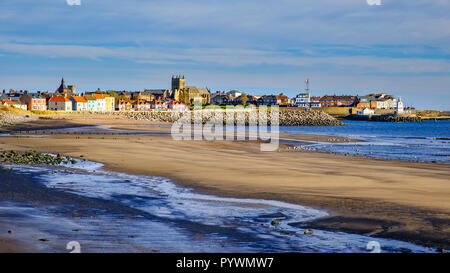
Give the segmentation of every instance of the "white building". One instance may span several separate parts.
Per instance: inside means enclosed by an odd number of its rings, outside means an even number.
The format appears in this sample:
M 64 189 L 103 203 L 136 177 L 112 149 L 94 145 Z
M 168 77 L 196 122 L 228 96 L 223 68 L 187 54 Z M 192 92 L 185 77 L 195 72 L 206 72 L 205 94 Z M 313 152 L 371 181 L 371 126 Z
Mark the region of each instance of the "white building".
M 377 109 L 394 109 L 396 108 L 397 100 L 392 98 L 393 99 L 384 99 L 378 100 L 376 101 L 377 105 Z
M 94 94 L 92 95 L 96 98 L 97 106 L 97 111 L 106 111 L 106 100 L 105 95 L 101 94 Z
M 367 116 L 372 115 L 374 114 L 374 110 L 373 109 L 365 108 L 362 110 L 357 112 L 357 115 L 362 115 Z
M 297 107 L 310 107 L 310 94 L 308 93 L 299 93 L 296 97 L 295 99 L 295 103 Z
M 242 95 L 242 92 L 235 90 L 233 90 L 228 92 L 225 94 L 233 98 L 236 98 Z
M 310 103 L 310 107 L 313 108 L 320 108 L 322 106 L 320 101 L 311 101 Z
M 72 103 L 72 110 L 77 111 L 86 111 L 88 110 L 87 101 L 84 97 L 80 96 L 71 96 L 70 99 Z

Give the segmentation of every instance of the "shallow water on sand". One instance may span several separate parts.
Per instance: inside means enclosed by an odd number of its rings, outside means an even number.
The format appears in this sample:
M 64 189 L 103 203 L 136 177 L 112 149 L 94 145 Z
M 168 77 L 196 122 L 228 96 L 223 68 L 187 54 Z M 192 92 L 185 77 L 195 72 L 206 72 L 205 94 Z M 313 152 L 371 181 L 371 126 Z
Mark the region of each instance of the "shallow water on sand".
M 301 134 L 312 134 L 344 137 L 362 140 L 364 142 L 338 143 L 307 141 L 297 141 L 290 139 L 290 143 L 300 142 L 296 146 L 303 149 L 343 154 L 364 156 L 387 159 L 402 160 L 425 162 L 450 163 L 450 120 L 434 121 L 430 121 L 420 122 L 406 122 L 404 123 L 396 122 L 343 121 L 347 126 L 280 126 L 278 130 L 282 133 Z M 60 133 L 108 134 L 147 135 L 168 135 L 168 132 L 153 132 L 134 130 L 128 130 L 112 129 L 111 126 L 101 125 L 96 126 L 91 126 L 33 131 L 36 133 L 43 133 L 47 132 Z M 144 125 L 141 127 L 168 127 L 159 125 Z M 249 127 L 244 128 L 248 131 Z M 288 139 L 279 139 L 282 141 Z
M 437 121 L 411 122 L 404 123 L 384 122 L 352 121 L 343 121 L 347 126 L 307 126 L 301 127 L 297 126 L 291 127 L 284 126 L 280 127 L 280 132 L 291 133 L 328 135 L 333 136 L 339 136 L 363 140 L 365 142 L 339 143 L 317 143 L 309 145 L 302 145 L 299 147 L 311 150 L 344 154 L 366 156 L 378 158 L 415 161 L 426 162 L 450 163 L 450 120 Z
M 58 237 L 67 237 L 63 230 L 74 231 L 74 226 L 82 227 L 79 232 L 69 234 L 71 239 L 78 241 L 86 251 L 101 252 L 130 252 L 151 251 L 174 252 L 368 252 L 366 246 L 371 241 L 378 241 L 383 252 L 399 252 L 403 251 L 426 252 L 430 250 L 423 247 L 404 242 L 346 233 L 315 230 L 313 235 L 304 235 L 305 229 L 295 227 L 290 224 L 326 216 L 326 212 L 302 206 L 276 201 L 220 197 L 195 193 L 193 190 L 177 186 L 171 180 L 161 177 L 136 175 L 107 171 L 99 163 L 84 161 L 76 164 L 57 167 L 17 166 L 12 165 L 14 170 L 32 175 L 33 179 L 49 187 L 59 189 L 86 197 L 112 201 L 140 212 L 135 215 L 97 211 L 89 217 L 84 216 L 74 219 L 69 212 L 77 209 L 69 205 L 65 207 L 37 206 L 32 207 L 16 204 L 0 204 L 0 212 L 4 212 L 14 206 L 20 208 L 25 215 L 34 215 L 34 225 L 52 236 L 51 243 L 58 244 L 57 250 L 61 250 L 61 243 Z M 281 224 L 276 227 L 270 224 L 272 220 L 280 220 Z

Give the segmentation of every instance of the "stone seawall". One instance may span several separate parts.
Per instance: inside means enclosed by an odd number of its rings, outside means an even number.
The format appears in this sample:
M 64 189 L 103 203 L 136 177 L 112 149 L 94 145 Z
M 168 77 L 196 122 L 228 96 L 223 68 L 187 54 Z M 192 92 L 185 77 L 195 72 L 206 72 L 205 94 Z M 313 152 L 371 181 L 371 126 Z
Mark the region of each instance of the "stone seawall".
M 279 126 L 333 126 L 344 125 L 343 123 L 325 112 L 319 111 L 310 111 L 284 110 L 279 112 Z M 195 111 L 185 112 L 156 111 L 148 112 L 133 112 L 125 111 L 123 112 L 111 112 L 110 114 L 123 116 L 137 120 L 145 120 L 157 122 L 165 122 L 172 123 L 180 120 L 182 117 L 186 120 L 190 121 L 194 120 Z M 243 110 L 233 110 L 235 125 L 237 120 L 245 120 L 245 125 L 252 124 L 258 124 L 258 118 L 256 114 L 251 114 L 247 111 Z M 216 118 L 222 120 L 225 125 L 227 121 L 225 111 L 221 111 L 218 115 L 216 111 L 204 110 L 204 114 L 202 118 L 202 123 L 211 122 L 216 122 Z M 267 124 L 271 125 L 271 113 L 269 109 L 266 114 L 267 120 Z

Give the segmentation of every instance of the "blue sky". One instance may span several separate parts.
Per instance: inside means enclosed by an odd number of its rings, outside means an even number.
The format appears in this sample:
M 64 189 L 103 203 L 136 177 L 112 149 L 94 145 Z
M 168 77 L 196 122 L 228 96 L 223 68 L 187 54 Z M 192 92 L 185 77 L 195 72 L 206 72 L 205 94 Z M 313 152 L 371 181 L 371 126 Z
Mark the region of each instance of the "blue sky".
M 422 109 L 450 110 L 450 0 L 381 0 L 382 5 L 368 5 L 366 0 L 264 0 L 183 0 L 149 1 L 137 0 L 81 0 L 81 5 L 68 5 L 66 0 L 0 0 L 0 89 L 55 90 L 63 75 L 68 84 L 74 84 L 78 91 L 100 89 L 137 90 L 148 88 L 169 88 L 171 74 L 184 74 L 188 85 L 207 86 L 214 91 L 236 89 L 257 95 L 265 93 L 283 93 L 293 96 L 304 88 L 304 79 L 310 78 L 312 95 L 335 94 L 364 94 L 381 91 L 392 93 L 403 98 L 406 104 Z

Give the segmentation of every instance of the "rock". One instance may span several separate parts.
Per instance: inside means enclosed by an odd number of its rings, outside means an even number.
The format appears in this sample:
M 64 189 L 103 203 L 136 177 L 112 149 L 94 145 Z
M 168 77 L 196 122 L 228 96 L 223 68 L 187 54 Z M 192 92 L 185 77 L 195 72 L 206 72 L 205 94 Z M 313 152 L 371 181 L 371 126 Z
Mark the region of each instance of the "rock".
M 311 235 L 315 232 L 313 230 L 309 229 L 308 229 L 304 231 L 304 234 L 307 235 Z
M 19 153 L 13 150 L 9 151 L 3 151 L 0 155 L 2 163 L 15 164 L 25 164 L 48 165 L 58 165 L 62 163 L 68 164 L 69 163 L 75 164 L 77 161 L 68 157 L 63 157 L 59 154 L 55 156 L 49 154 L 45 154 L 37 153 L 34 151 L 22 153 Z
M 10 126 L 18 123 L 22 123 L 27 122 L 32 120 L 36 120 L 36 118 L 32 117 L 31 117 L 28 115 L 12 114 L 14 113 L 0 111 L 0 127 L 6 126 Z
M 271 225 L 276 226 L 278 226 L 282 223 L 278 220 L 272 220 L 271 223 Z
M 44 238 L 40 238 L 42 239 L 39 239 L 39 241 L 46 242 L 50 241 L 49 240 Z
M 332 126 L 343 125 L 343 123 L 330 115 L 322 111 L 304 111 L 297 109 L 283 109 L 279 111 L 279 126 Z M 183 115 L 188 118 L 187 122 L 193 121 L 195 111 L 185 112 L 159 111 L 143 112 L 113 112 L 112 115 L 124 116 L 130 119 L 172 123 L 179 120 Z M 246 125 L 259 123 L 258 117 L 249 114 L 249 111 L 236 109 L 231 112 L 236 126 L 238 119 Z M 227 121 L 227 116 L 223 110 L 219 110 L 220 115 L 216 115 L 217 112 L 213 110 L 204 110 L 204 116 L 202 116 L 202 123 L 216 121 L 220 122 L 219 118 L 225 125 Z M 271 123 L 271 111 L 267 111 L 266 117 L 266 121 L 269 126 Z
M 422 118 L 418 116 L 403 116 L 391 114 L 387 114 L 385 115 L 374 115 L 370 116 L 352 115 L 347 116 L 346 119 L 357 120 L 367 120 L 371 121 L 388 122 L 421 122 Z
M 436 252 L 441 253 L 447 253 L 447 250 L 442 248 L 438 248 L 437 247 Z

